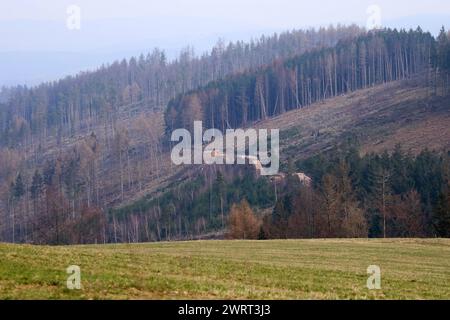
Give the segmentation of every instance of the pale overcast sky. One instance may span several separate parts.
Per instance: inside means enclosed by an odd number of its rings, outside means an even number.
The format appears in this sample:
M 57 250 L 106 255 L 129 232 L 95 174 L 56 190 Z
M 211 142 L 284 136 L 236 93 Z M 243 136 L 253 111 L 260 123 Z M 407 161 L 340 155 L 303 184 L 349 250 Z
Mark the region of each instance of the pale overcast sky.
M 223 20 L 245 22 L 256 27 L 276 27 L 289 28 L 303 24 L 310 25 L 335 21 L 360 21 L 365 19 L 367 7 L 374 4 L 379 5 L 382 9 L 384 18 L 389 20 L 409 16 L 425 14 L 437 14 L 450 13 L 450 1 L 446 0 L 350 0 L 317 0 L 313 1 L 293 0 L 188 0 L 73 0 L 3 0 L 0 4 L 0 20 L 29 19 L 56 20 L 65 20 L 65 10 L 67 6 L 74 4 L 80 6 L 86 19 L 100 19 L 145 17 L 149 18 L 160 17 L 174 18 L 179 17 L 204 18 L 216 18 Z
M 413 28 L 419 25 L 435 34 L 443 24 L 450 28 L 450 0 L 254 0 L 64 0 L 0 0 L 0 85 L 7 83 L 30 83 L 97 66 L 101 63 L 149 51 L 156 46 L 166 49 L 170 56 L 174 56 L 183 46 L 192 45 L 200 52 L 209 49 L 219 37 L 225 40 L 248 40 L 252 37 L 293 29 L 323 26 L 340 23 L 346 24 L 353 23 L 365 26 L 368 16 L 367 9 L 372 5 L 378 5 L 381 11 L 381 22 L 383 26 Z M 71 5 L 77 5 L 81 11 L 81 30 L 68 30 L 66 24 L 68 16 L 67 9 Z

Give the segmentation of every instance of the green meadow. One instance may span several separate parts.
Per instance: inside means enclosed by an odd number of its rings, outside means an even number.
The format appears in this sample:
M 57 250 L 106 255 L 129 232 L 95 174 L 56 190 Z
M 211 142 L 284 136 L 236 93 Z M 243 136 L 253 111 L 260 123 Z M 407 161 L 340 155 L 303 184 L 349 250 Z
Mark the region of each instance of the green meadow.
M 124 245 L 99 245 L 56 247 L 6 244 L 0 244 L 0 299 L 450 299 L 450 240 L 439 239 L 427 240 L 406 239 L 402 240 L 291 240 L 269 241 L 212 241 L 178 242 Z M 381 290 L 371 290 L 367 289 L 367 269 L 371 264 L 381 267 Z M 67 269 L 72 264 L 81 268 L 81 290 L 71 290 L 67 288 Z

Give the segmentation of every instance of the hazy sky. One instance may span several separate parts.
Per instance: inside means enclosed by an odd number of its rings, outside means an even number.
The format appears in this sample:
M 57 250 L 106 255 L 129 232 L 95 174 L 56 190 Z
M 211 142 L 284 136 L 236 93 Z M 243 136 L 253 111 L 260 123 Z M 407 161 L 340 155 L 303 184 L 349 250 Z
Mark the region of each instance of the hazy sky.
M 450 0 L 244 0 L 54 0 L 0 0 L 0 84 L 9 83 L 34 82 L 96 66 L 103 62 L 147 52 L 156 46 L 166 49 L 171 56 L 187 45 L 194 45 L 201 52 L 208 49 L 220 37 L 226 40 L 245 40 L 265 34 L 291 29 L 353 23 L 365 26 L 369 15 L 366 9 L 375 4 L 381 9 L 381 25 L 410 28 L 419 25 L 435 34 L 443 24 L 448 24 L 450 20 Z M 71 5 L 77 5 L 81 11 L 81 29 L 69 30 L 66 25 L 68 17 L 67 8 Z
M 290 28 L 301 25 L 314 25 L 324 23 L 343 21 L 363 21 L 366 16 L 366 10 L 369 5 L 380 5 L 385 19 L 392 19 L 423 14 L 435 14 L 450 13 L 450 1 L 446 0 L 349 0 L 317 0 L 313 1 L 293 0 L 188 0 L 75 0 L 3 0 L 0 4 L 0 20 L 30 19 L 53 20 L 64 20 L 66 16 L 65 8 L 73 4 L 78 5 L 82 10 L 85 19 L 102 19 L 147 17 L 145 18 L 165 17 L 171 19 L 178 17 L 203 18 L 215 18 L 232 22 L 235 21 L 257 27 Z

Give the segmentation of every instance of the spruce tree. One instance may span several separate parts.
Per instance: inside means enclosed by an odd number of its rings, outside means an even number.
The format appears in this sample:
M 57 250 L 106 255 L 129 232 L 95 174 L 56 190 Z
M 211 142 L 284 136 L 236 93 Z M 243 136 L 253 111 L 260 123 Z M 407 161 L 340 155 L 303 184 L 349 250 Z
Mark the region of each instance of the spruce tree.
M 433 216 L 433 226 L 437 236 L 445 238 L 450 238 L 450 193 L 448 190 L 446 193 L 442 193 L 439 198 L 438 202 L 434 209 Z

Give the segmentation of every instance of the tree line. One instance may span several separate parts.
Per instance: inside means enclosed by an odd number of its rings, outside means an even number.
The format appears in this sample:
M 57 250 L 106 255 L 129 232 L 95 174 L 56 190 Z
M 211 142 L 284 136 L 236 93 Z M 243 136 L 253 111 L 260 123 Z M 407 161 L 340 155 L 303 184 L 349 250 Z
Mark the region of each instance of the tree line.
M 444 29 L 436 41 L 429 32 L 423 32 L 420 27 L 413 31 L 390 29 L 370 32 L 353 39 L 342 39 L 335 47 L 312 50 L 287 60 L 277 60 L 272 65 L 217 81 L 197 90 L 182 94 L 169 102 L 165 117 L 168 132 L 180 127 L 189 129 L 194 120 L 203 120 L 206 127 L 224 129 L 246 126 L 253 122 L 272 117 L 293 109 L 302 108 L 322 100 L 390 81 L 405 79 L 420 73 L 429 73 L 436 69 L 436 74 L 448 75 L 448 65 L 449 39 Z
M 142 241 L 152 241 L 194 239 L 210 234 L 214 237 L 223 237 L 223 230 L 227 229 L 229 213 L 234 204 L 246 199 L 255 208 L 259 210 L 271 208 L 275 202 L 274 188 L 268 179 L 257 176 L 252 166 L 245 166 L 241 168 L 221 166 L 214 167 L 202 166 L 186 183 L 178 183 L 162 195 L 155 197 L 145 197 L 129 205 L 109 211 L 108 216 L 112 230 L 112 242 L 126 241 L 130 238 L 137 242 Z
M 76 171 L 85 168 L 63 158 L 47 165 L 42 172 L 36 171 L 29 181 L 20 174 L 9 187 L 8 215 L 0 221 L 2 241 L 49 244 L 100 243 L 137 242 L 192 239 L 205 236 L 247 239 L 324 238 L 450 237 L 450 153 L 431 152 L 426 150 L 416 156 L 404 153 L 399 146 L 391 153 L 361 155 L 355 147 L 347 146 L 298 162 L 288 161 L 286 178 L 280 182 L 266 177 L 258 177 L 252 167 L 200 166 L 183 184 L 176 181 L 159 195 L 148 196 L 123 207 L 104 211 L 98 206 L 95 197 L 88 206 L 85 201 L 79 201 L 75 194 L 86 190 Z M 313 185 L 305 185 L 295 178 L 294 172 L 304 172 L 313 179 Z
M 371 154 L 361 157 L 355 148 L 331 155 L 314 157 L 305 161 L 298 162 L 296 166 L 308 172 L 314 177 L 315 185 L 311 188 L 300 185 L 294 180 L 288 180 L 283 190 L 284 195 L 280 197 L 271 213 L 263 216 L 255 215 L 245 202 L 234 208 L 229 222 L 229 237 L 234 238 L 242 238 L 245 229 L 248 239 L 324 238 L 379 238 L 450 237 L 450 153 L 442 154 L 424 151 L 416 157 L 403 153 L 399 147 L 390 155 L 386 152 L 381 155 Z

